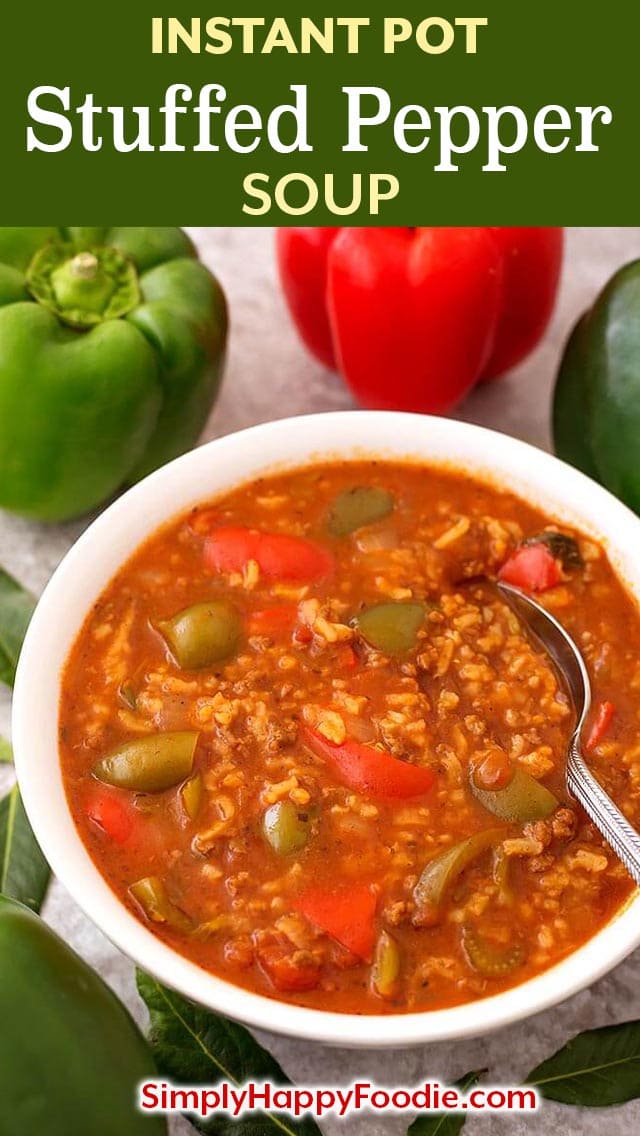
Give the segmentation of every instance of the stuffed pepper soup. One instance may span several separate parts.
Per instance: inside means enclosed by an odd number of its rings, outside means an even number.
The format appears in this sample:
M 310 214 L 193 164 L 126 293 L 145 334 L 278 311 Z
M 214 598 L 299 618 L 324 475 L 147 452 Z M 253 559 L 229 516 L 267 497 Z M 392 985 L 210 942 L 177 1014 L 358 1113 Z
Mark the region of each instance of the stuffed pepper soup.
M 640 826 L 640 616 L 602 547 L 511 494 L 460 473 L 408 463 L 367 460 L 326 463 L 260 479 L 194 508 L 150 535 L 105 589 L 86 619 L 65 667 L 59 715 L 60 754 L 69 807 L 91 858 L 123 904 L 167 944 L 206 970 L 262 995 L 317 1009 L 364 1015 L 426 1011 L 471 1002 L 522 983 L 563 959 L 609 922 L 634 890 L 623 867 L 566 791 L 566 749 L 575 721 L 573 706 L 547 655 L 531 640 L 494 585 L 500 578 L 536 595 L 577 640 L 587 662 L 594 690 L 594 708 L 584 736 L 584 750 L 595 775 L 634 825 Z

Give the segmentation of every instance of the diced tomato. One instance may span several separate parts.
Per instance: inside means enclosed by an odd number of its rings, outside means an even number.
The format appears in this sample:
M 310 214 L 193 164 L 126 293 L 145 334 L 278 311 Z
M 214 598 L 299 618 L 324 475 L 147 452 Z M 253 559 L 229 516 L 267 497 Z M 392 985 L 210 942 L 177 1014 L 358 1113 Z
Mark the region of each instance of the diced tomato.
M 327 760 L 342 783 L 357 791 L 379 797 L 396 798 L 416 797 L 428 793 L 434 785 L 435 773 L 430 769 L 419 767 L 400 760 L 375 747 L 349 739 L 341 744 L 332 743 L 316 730 L 303 728 L 301 738 L 313 751 Z
M 317 986 L 320 976 L 320 963 L 307 952 L 297 951 L 292 944 L 284 945 L 274 943 L 258 947 L 257 956 L 259 963 L 277 990 L 284 992 L 292 992 L 310 990 Z
M 541 543 L 523 546 L 515 551 L 502 566 L 498 573 L 499 579 L 527 592 L 540 592 L 557 585 L 563 579 L 560 566 L 547 547 Z
M 584 748 L 588 752 L 595 748 L 602 739 L 609 727 L 615 712 L 614 704 L 609 701 L 603 701 L 598 707 L 595 713 L 589 734 Z
M 313 634 L 311 630 L 308 626 L 301 624 L 295 628 L 293 635 L 293 639 L 296 644 L 302 646 L 307 645 L 313 641 Z
M 259 610 L 249 613 L 247 620 L 249 634 L 267 636 L 282 636 L 292 632 L 297 618 L 297 608 L 293 605 L 280 605 L 273 607 Z
M 115 792 L 96 788 L 86 804 L 86 812 L 89 819 L 111 839 L 116 843 L 123 844 L 127 842 L 133 833 L 136 816 L 135 811 L 131 803 L 117 796 Z
M 375 924 L 376 896 L 369 885 L 356 885 L 328 890 L 319 888 L 309 889 L 300 896 L 295 904 L 297 910 L 322 931 L 338 942 L 353 954 L 366 961 L 371 960 L 375 938 Z
M 321 579 L 331 574 L 334 567 L 334 559 L 328 550 L 304 538 L 278 533 L 267 533 L 252 529 L 236 527 L 222 527 L 212 531 L 207 538 L 204 553 L 206 566 L 211 570 L 225 572 L 242 571 L 250 560 L 255 560 L 264 576 L 279 579 L 306 581 Z
M 478 788 L 486 790 L 497 790 L 505 788 L 513 776 L 514 768 L 507 754 L 499 746 L 493 746 L 487 750 L 473 772 L 473 780 Z

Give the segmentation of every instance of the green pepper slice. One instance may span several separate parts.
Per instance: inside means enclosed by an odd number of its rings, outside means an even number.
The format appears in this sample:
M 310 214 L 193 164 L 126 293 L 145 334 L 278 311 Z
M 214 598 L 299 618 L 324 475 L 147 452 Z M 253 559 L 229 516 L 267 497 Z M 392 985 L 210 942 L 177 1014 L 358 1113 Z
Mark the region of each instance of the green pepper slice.
M 194 820 L 196 819 L 201 808 L 204 794 L 204 786 L 201 774 L 197 773 L 183 784 L 180 790 L 180 796 L 183 807 L 189 819 Z
M 514 771 L 510 781 L 504 788 L 497 790 L 485 790 L 477 786 L 472 772 L 470 779 L 471 791 L 481 805 L 500 819 L 520 823 L 546 818 L 558 807 L 558 800 L 552 792 L 533 778 L 524 770 L 518 767 Z
M 192 922 L 168 897 L 164 883 L 159 877 L 147 877 L 141 879 L 129 887 L 129 892 L 150 922 L 165 924 L 176 930 L 187 932 L 192 930 Z
M 263 830 L 265 837 L 275 852 L 281 855 L 287 855 L 300 850 L 307 844 L 309 837 L 309 819 L 301 816 L 291 801 L 285 800 L 276 803 L 268 808 L 263 817 Z
M 230 657 L 236 651 L 242 628 L 239 614 L 231 604 L 220 599 L 193 605 L 179 612 L 169 620 L 159 622 L 155 625 L 163 637 L 174 659 L 183 670 L 198 670 L 212 666 Z
M 391 998 L 395 993 L 400 972 L 401 962 L 400 952 L 397 942 L 387 932 L 383 930 L 377 942 L 371 978 L 373 989 L 382 998 Z
M 495 851 L 493 867 L 493 875 L 497 890 L 498 899 L 501 904 L 505 906 L 510 906 L 514 900 L 514 895 L 512 890 L 510 877 L 511 873 L 511 858 L 507 856 L 502 845 L 499 845 Z
M 121 685 L 118 691 L 119 698 L 128 709 L 135 711 L 137 706 L 137 696 L 132 683 L 127 681 Z
M 356 617 L 354 622 L 359 632 L 370 645 L 386 654 L 393 655 L 403 655 L 415 647 L 418 632 L 424 621 L 427 605 L 421 602 L 389 602 L 368 607 Z
M 469 964 L 478 974 L 488 978 L 499 978 L 509 974 L 521 966 L 525 958 L 525 951 L 521 945 L 515 945 L 505 950 L 499 949 L 480 937 L 472 927 L 465 925 L 462 931 L 462 941 L 464 953 Z
M 446 892 L 467 866 L 505 837 L 504 829 L 488 829 L 479 832 L 443 851 L 426 865 L 414 890 L 414 899 L 419 908 L 425 908 L 437 911 L 443 901 Z
M 163 733 L 141 737 L 126 743 L 101 759 L 94 768 L 94 775 L 101 781 L 123 789 L 144 793 L 164 791 L 180 783 L 191 774 L 199 733 L 190 731 Z
M 378 487 L 357 486 L 342 492 L 334 501 L 327 519 L 327 528 L 332 536 L 339 537 L 347 535 L 388 515 L 394 509 L 394 497 L 387 491 Z

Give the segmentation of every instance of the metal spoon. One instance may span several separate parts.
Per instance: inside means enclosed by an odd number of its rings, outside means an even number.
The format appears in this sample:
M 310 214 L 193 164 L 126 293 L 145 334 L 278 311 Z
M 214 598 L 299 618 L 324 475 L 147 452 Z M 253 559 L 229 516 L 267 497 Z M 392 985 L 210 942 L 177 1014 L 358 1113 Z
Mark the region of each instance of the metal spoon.
M 579 802 L 626 868 L 636 884 L 640 885 L 640 836 L 624 816 L 591 773 L 583 757 L 581 747 L 581 735 L 591 704 L 591 686 L 584 659 L 576 644 L 559 622 L 543 607 L 527 594 L 508 584 L 497 581 L 497 588 L 512 609 L 542 645 L 553 661 L 571 696 L 577 716 L 577 722 L 570 742 L 567 766 L 567 787 L 575 799 Z

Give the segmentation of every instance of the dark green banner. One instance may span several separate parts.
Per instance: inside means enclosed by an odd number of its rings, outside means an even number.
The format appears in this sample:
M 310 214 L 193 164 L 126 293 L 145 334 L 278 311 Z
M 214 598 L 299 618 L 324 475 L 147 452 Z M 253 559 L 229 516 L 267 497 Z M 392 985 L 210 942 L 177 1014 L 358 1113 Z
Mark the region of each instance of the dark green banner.
M 577 224 L 636 223 L 638 215 L 635 157 L 638 133 L 637 55 L 640 38 L 640 8 L 617 0 L 590 17 L 584 4 L 541 1 L 535 4 L 478 3 L 472 10 L 449 3 L 375 15 L 362 7 L 349 16 L 329 16 L 316 7 L 305 16 L 283 15 L 280 7 L 260 16 L 216 15 L 214 8 L 168 8 L 166 16 L 146 0 L 106 4 L 6 5 L 2 17 L 0 84 L 3 169 L 0 221 L 4 224 L 72 221 L 87 224 L 106 217 L 120 224 L 163 224 L 180 218 L 195 224 Z

